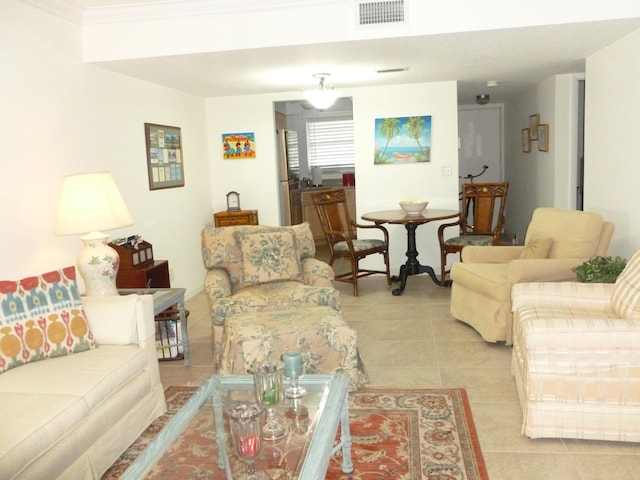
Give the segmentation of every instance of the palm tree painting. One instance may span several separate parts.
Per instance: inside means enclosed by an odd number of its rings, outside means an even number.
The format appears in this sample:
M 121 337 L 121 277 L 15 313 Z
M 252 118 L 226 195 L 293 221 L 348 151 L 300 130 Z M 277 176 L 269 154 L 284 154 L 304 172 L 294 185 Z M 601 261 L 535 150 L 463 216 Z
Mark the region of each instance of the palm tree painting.
M 375 145 L 374 164 L 402 164 L 407 163 L 430 162 L 431 124 L 431 116 L 417 116 L 413 117 L 381 118 L 375 120 Z

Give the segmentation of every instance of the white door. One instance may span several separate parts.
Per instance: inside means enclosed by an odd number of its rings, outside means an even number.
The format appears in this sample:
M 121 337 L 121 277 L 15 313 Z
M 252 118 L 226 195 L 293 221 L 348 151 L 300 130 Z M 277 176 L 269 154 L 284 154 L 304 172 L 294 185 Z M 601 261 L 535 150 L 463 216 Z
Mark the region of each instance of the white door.
M 485 107 L 461 106 L 458 111 L 459 157 L 459 167 L 460 185 L 471 182 L 470 176 L 481 174 L 485 165 L 488 167 L 480 177 L 473 178 L 473 182 L 498 182 L 504 179 L 503 167 L 502 116 L 502 110 L 500 106 Z

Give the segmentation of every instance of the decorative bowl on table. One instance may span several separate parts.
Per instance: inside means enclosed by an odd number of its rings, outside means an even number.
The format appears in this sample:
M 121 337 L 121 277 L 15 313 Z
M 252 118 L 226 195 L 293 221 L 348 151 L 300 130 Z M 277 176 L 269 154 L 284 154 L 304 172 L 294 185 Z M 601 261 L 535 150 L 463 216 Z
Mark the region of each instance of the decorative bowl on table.
M 429 202 L 422 200 L 408 200 L 399 202 L 401 208 L 409 215 L 418 215 L 422 213 L 422 212 L 427 206 Z

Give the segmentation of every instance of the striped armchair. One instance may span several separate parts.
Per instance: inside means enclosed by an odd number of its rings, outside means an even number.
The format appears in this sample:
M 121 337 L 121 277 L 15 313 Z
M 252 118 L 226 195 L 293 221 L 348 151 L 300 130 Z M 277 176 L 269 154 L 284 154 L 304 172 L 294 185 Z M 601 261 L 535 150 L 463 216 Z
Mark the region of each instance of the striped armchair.
M 513 331 L 512 373 L 515 377 L 523 414 L 522 432 L 531 438 L 552 437 L 640 442 L 640 250 L 630 260 L 615 284 L 594 284 L 571 282 L 518 283 L 512 287 Z

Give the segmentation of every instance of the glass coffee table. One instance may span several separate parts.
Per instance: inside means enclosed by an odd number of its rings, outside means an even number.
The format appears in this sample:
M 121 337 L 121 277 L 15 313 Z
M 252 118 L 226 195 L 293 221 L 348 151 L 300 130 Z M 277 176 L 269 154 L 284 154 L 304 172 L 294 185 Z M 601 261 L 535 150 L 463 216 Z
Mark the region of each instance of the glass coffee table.
M 256 470 L 267 472 L 271 478 L 296 478 L 302 480 L 324 479 L 332 456 L 341 449 L 342 455 L 342 472 L 349 473 L 353 471 L 348 405 L 348 392 L 351 378 L 347 375 L 305 375 L 298 381 L 308 392 L 303 398 L 296 400 L 286 398 L 282 404 L 277 406 L 279 418 L 289 425 L 289 434 L 282 439 L 274 441 L 264 440 L 262 453 L 256 464 Z M 171 451 L 182 444 L 193 448 L 193 437 L 186 438 L 189 432 L 199 428 L 207 430 L 198 437 L 196 449 L 200 457 L 201 470 L 194 470 L 191 464 L 190 475 L 202 475 L 197 478 L 215 478 L 224 472 L 228 480 L 235 478 L 245 472 L 245 466 L 235 455 L 231 446 L 228 421 L 225 413 L 237 402 L 255 401 L 253 377 L 249 375 L 214 375 L 207 380 L 176 413 L 122 475 L 120 479 L 162 478 L 164 465 L 170 471 L 184 457 L 183 453 Z M 337 428 L 340 427 L 340 439 L 336 442 Z M 204 452 L 216 458 L 202 458 Z M 172 452 L 178 460 L 171 458 Z

